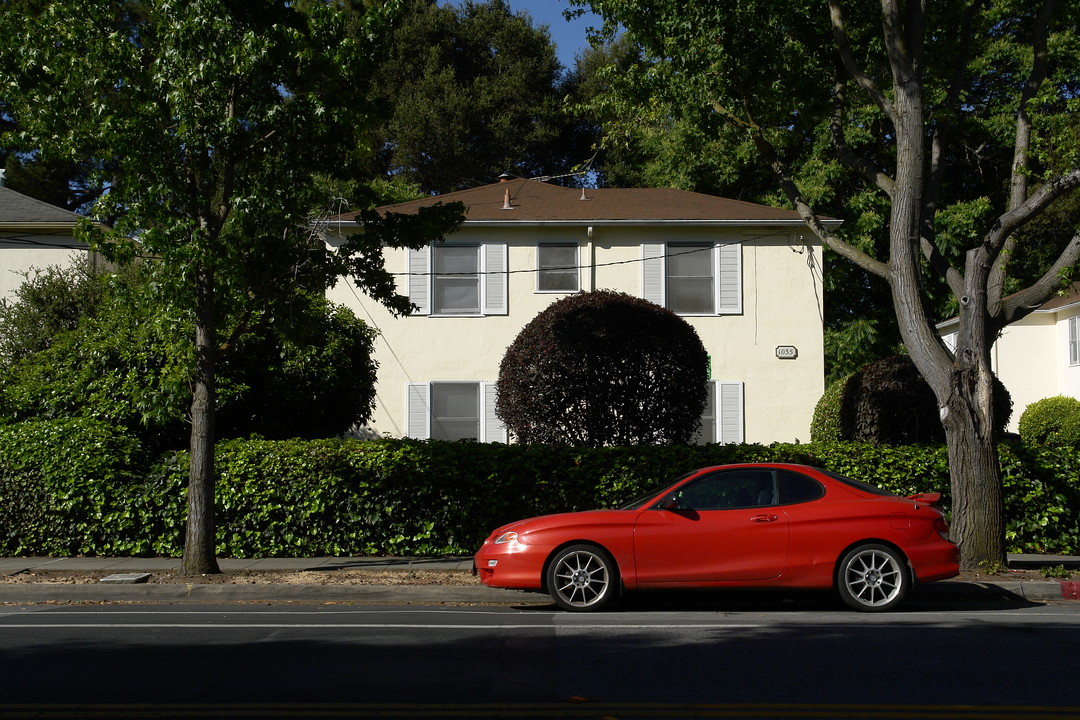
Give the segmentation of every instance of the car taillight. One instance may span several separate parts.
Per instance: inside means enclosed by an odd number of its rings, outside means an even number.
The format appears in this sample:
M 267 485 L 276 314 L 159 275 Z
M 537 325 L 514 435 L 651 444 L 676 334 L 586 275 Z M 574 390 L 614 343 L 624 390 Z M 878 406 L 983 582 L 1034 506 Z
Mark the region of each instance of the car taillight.
M 942 516 L 933 521 L 933 529 L 945 540 L 950 541 L 948 524 Z

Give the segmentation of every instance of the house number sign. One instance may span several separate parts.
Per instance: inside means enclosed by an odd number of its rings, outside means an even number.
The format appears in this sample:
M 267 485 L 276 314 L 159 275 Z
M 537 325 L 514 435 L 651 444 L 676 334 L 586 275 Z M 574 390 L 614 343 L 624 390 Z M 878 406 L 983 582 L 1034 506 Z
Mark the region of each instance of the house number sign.
M 776 349 L 776 357 L 780 359 L 794 359 L 798 357 L 798 349 L 794 346 L 778 346 Z

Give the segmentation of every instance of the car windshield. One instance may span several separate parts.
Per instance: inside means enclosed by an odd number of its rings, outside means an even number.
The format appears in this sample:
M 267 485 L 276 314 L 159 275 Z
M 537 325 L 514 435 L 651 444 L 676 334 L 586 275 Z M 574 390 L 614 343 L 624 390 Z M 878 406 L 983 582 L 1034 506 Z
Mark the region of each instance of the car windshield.
M 828 470 L 819 469 L 820 472 L 837 481 L 868 493 L 877 495 L 886 496 L 899 497 L 894 493 L 890 492 L 864 482 L 858 481 Z
M 650 490 L 643 494 L 624 504 L 618 506 L 614 509 L 621 510 L 631 510 L 639 508 L 644 503 L 660 494 L 667 488 L 674 486 L 694 474 L 698 470 L 694 470 L 687 473 L 672 481 L 654 486 Z

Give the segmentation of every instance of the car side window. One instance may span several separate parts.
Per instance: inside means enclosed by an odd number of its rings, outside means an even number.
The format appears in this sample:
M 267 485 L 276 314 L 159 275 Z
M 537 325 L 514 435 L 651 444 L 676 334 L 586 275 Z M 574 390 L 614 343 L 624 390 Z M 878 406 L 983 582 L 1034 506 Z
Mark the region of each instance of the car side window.
M 778 480 L 779 490 L 779 504 L 788 505 L 811 501 L 822 497 L 825 492 L 824 487 L 817 481 L 803 474 L 789 471 L 780 471 Z
M 676 490 L 675 495 L 679 509 L 708 510 L 719 510 L 768 506 L 775 504 L 776 492 L 774 473 L 769 470 L 759 470 L 755 469 L 718 472 L 696 480 Z

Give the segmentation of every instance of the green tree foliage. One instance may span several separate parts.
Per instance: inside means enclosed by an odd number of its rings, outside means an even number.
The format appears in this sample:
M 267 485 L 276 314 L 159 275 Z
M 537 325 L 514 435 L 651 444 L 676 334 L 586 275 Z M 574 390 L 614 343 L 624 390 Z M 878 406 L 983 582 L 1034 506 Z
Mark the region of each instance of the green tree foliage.
M 982 3 L 821 2 L 680 2 L 676 0 L 572 0 L 601 14 L 609 34 L 623 28 L 644 50 L 644 62 L 614 77 L 604 102 L 633 120 L 642 96 L 685 109 L 681 116 L 719 141 L 740 133 L 744 141 L 730 150 L 752 146 L 755 166 L 773 173 L 775 186 L 831 251 L 860 269 L 848 285 L 854 297 L 863 288 L 887 288 L 903 345 L 934 392 L 947 431 L 955 505 L 952 525 L 965 568 L 1005 559 L 1000 463 L 994 449 L 992 344 L 1000 330 L 1052 296 L 1080 254 L 1075 224 L 1062 223 L 1058 244 L 1012 295 L 1007 295 L 1012 259 L 1025 256 L 1032 236 L 1023 231 L 1080 188 L 1080 147 L 1076 131 L 1080 6 L 1073 2 L 998 0 Z M 959 330 L 954 353 L 940 341 L 935 324 L 952 297 L 958 309 Z M 820 220 L 826 213 L 848 218 L 842 233 L 829 230 Z M 868 324 L 864 331 L 882 332 L 881 324 Z
M 1065 447 L 1080 448 L 1080 400 L 1066 396 L 1057 396 L 1039 400 L 1029 405 L 1021 416 L 1018 427 L 1021 438 L 1025 444 L 1033 446 Z
M 696 433 L 706 400 L 707 355 L 698 335 L 686 321 L 666 309 L 622 293 L 599 291 L 573 295 L 553 303 L 525 326 L 507 350 L 500 365 L 496 413 L 520 442 L 594 447 L 621 445 L 688 443 Z
M 786 204 L 769 167 L 761 163 L 752 138 L 739 126 L 723 122 L 713 109 L 681 94 L 677 77 L 670 83 L 661 78 L 673 69 L 644 50 L 631 33 L 623 33 L 607 43 L 602 40 L 579 56 L 571 81 L 576 112 L 593 120 L 601 140 L 595 165 L 597 182 L 611 187 L 671 187 L 771 205 Z M 825 300 L 825 354 L 827 382 L 849 375 L 874 359 L 900 353 L 902 344 L 890 301 L 888 285 L 827 249 L 822 259 Z M 859 247 L 872 249 L 883 235 L 888 212 L 883 203 L 838 172 L 838 165 L 796 160 L 792 169 L 825 214 L 846 219 L 836 234 Z M 829 135 L 821 129 L 804 141 L 817 145 L 815 152 L 828 151 Z M 630 84 L 625 78 L 656 73 L 648 83 Z
M 96 216 L 110 219 L 111 227 L 85 227 L 83 236 L 115 261 L 154 256 L 161 266 L 156 285 L 170 302 L 190 313 L 192 323 L 189 410 L 191 460 L 184 570 L 192 574 L 217 571 L 213 550 L 213 459 L 219 319 L 226 311 L 257 316 L 300 276 L 326 277 L 300 268 L 327 260 L 304 230 L 315 173 L 338 173 L 363 146 L 362 133 L 375 111 L 365 93 L 380 50 L 376 40 L 386 36 L 399 4 L 370 5 L 360 2 L 194 0 L 190 2 L 65 0 L 18 2 L 0 15 L 0 86 L 14 120 L 14 141 L 4 146 L 36 149 L 43 159 L 76 160 L 90 156 L 104 172 L 96 180 L 108 189 L 95 206 Z M 377 244 L 390 236 L 373 232 L 347 246 L 352 255 L 329 269 L 363 269 L 355 281 L 374 297 L 407 310 L 408 302 L 396 295 Z M 437 208 L 417 219 L 420 227 L 407 230 L 397 222 L 394 241 L 421 247 L 460 219 L 460 208 Z
M 164 304 L 150 292 L 154 267 L 147 265 L 127 269 L 122 276 L 97 272 L 81 264 L 66 270 L 51 268 L 30 279 L 18 290 L 19 301 L 0 307 L 0 336 L 4 337 L 4 355 L 0 363 L 0 416 L 9 422 L 82 417 L 99 419 L 121 428 L 153 448 L 177 448 L 185 446 L 185 410 L 190 402 L 191 318 L 183 309 Z M 322 294 L 299 291 L 285 304 L 254 317 L 223 317 L 224 328 L 237 328 L 228 345 L 221 349 L 218 379 L 219 398 L 217 436 L 222 438 L 256 435 L 268 438 L 329 438 L 369 418 L 375 391 L 375 367 L 370 357 L 374 332 L 346 309 L 331 305 Z M 48 336 L 37 328 L 52 328 Z
M 381 177 L 401 176 L 417 184 L 426 192 L 447 192 L 493 181 L 502 171 L 529 177 L 561 174 L 586 158 L 592 138 L 581 134 L 582 128 L 564 110 L 563 101 L 566 91 L 552 41 L 545 27 L 535 27 L 526 12 L 513 12 L 505 0 L 467 0 L 462 3 L 438 3 L 434 0 L 407 0 L 405 17 L 391 37 L 388 57 L 375 72 L 373 96 L 385 110 L 385 118 L 373 129 L 371 146 L 376 150 L 370 166 Z
M 91 260 L 85 260 L 65 268 L 54 266 L 36 270 L 26 275 L 23 282 L 15 291 L 13 300 L 0 299 L 0 366 L 7 366 L 29 355 L 48 349 L 60 333 L 75 329 L 84 316 L 93 315 L 108 294 L 107 278 L 97 271 Z

